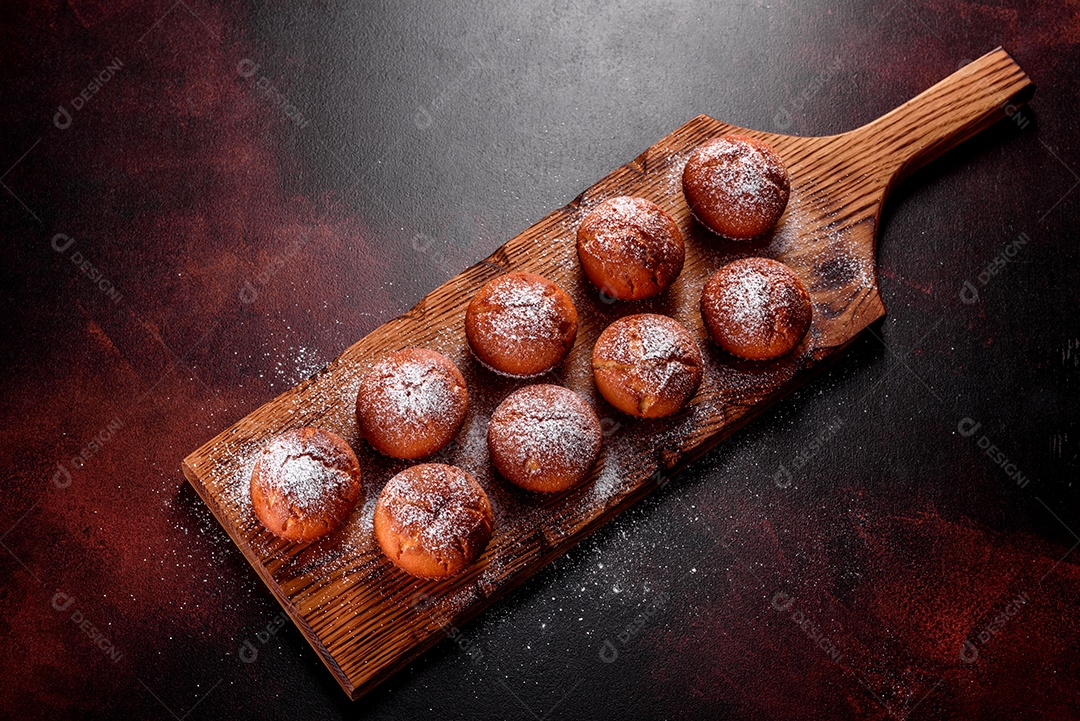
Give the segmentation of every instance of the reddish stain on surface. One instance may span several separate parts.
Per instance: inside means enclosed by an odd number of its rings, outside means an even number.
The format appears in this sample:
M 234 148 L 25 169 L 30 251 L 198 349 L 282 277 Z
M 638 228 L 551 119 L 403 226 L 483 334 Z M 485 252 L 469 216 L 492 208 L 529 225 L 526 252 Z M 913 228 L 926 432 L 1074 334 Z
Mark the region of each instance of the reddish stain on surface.
M 1080 619 L 1061 612 L 1080 591 L 1080 567 L 1061 559 L 1067 550 L 1025 533 L 1002 535 L 960 520 L 945 519 L 932 506 L 900 517 L 860 499 L 844 518 L 831 520 L 816 513 L 785 515 L 782 529 L 749 513 L 717 548 L 718 566 L 727 565 L 728 593 L 710 603 L 675 612 L 666 626 L 677 631 L 651 633 L 657 682 L 682 685 L 707 705 L 739 699 L 743 712 L 757 711 L 769 717 L 832 717 L 840 716 L 905 717 L 920 708 L 928 719 L 946 713 L 964 717 L 1023 717 L 1029 702 L 1016 694 L 1017 687 L 1037 688 L 1046 712 L 1066 717 L 1080 705 L 1076 656 L 1070 642 L 1080 631 Z
M 77 23 L 62 7 L 53 9 L 54 74 L 67 79 L 54 101 L 66 104 L 114 57 L 123 64 L 62 131 L 49 124 L 56 107 L 33 119 L 44 139 L 10 177 L 43 217 L 45 229 L 26 234 L 27 280 L 65 278 L 62 299 L 30 309 L 25 325 L 30 342 L 15 360 L 21 383 L 4 387 L 4 414 L 25 419 L 22 427 L 0 431 L 0 454 L 17 460 L 6 490 L 21 499 L 7 513 L 19 525 L 5 528 L 5 614 L 0 626 L 8 643 L 0 708 L 22 708 L 26 689 L 35 689 L 40 705 L 86 710 L 141 693 L 135 678 L 161 678 L 175 653 L 190 654 L 249 631 L 236 625 L 265 596 L 180 475 L 179 459 L 240 416 L 311 373 L 376 325 L 368 309 L 393 307 L 383 292 L 384 271 L 368 233 L 348 208 L 347 198 L 297 182 L 307 171 L 288 151 L 287 140 L 299 130 L 236 72 L 238 62 L 253 53 L 237 30 L 243 24 L 229 6 L 170 4 L 118 8 L 90 2 L 73 2 Z M 78 249 L 123 295 L 119 303 L 107 299 L 66 257 Z M 188 709 L 214 679 L 178 679 L 174 691 L 157 688 L 175 708 Z M 48 247 L 55 232 L 76 238 L 66 255 Z M 51 601 L 57 592 L 76 599 L 62 612 Z M 114 662 L 94 642 L 103 637 L 120 656 Z M 52 168 L 67 168 L 65 176 L 45 175 Z M 102 439 L 114 419 L 120 427 Z M 92 639 L 82 621 L 97 629 Z

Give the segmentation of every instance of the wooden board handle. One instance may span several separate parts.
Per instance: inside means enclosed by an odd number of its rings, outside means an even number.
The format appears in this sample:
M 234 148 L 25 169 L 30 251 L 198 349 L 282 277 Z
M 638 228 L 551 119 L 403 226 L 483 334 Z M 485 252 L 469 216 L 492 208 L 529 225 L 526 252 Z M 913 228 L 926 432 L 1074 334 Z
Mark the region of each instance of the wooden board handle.
M 875 159 L 883 181 L 890 184 L 907 175 L 1006 116 L 1013 116 L 1020 122 L 1027 122 L 1023 115 L 1017 115 L 1017 107 L 1027 101 L 1035 91 L 1035 85 L 1008 53 L 999 47 L 958 70 L 922 93 L 878 119 L 852 132 L 852 140 L 864 146 Z

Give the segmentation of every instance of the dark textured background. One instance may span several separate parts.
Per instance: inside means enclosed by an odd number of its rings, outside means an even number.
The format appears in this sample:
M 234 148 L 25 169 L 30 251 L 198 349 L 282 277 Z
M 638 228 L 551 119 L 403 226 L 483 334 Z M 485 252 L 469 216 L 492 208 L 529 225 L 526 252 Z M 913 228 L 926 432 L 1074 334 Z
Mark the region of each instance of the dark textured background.
M 2 264 L 0 606 L 0 716 L 34 718 L 642 718 L 1080 718 L 1080 518 L 1077 505 L 1079 334 L 1076 310 L 1080 3 L 1051 0 L 986 4 L 916 0 L 587 5 L 337 4 L 252 9 L 193 0 L 142 3 L 75 0 L 2 8 Z M 699 112 L 745 127 L 825 135 L 867 122 L 1001 43 L 1040 86 L 1031 106 L 918 173 L 895 190 L 880 227 L 879 282 L 889 315 L 818 379 L 358 703 L 349 703 L 314 655 L 181 476 L 180 459 L 212 435 L 309 374 L 371 330 Z M 978 447 L 985 435 L 1030 482 L 1023 488 Z M 116 60 L 121 64 L 78 111 L 71 101 Z M 978 277 L 1008 245 L 1013 258 L 984 284 Z M 71 258 L 87 260 L 116 292 L 103 291 Z M 983 424 L 970 438 L 956 432 L 964 417 Z M 977 303 L 961 302 L 965 280 L 980 290 Z M 90 637 L 90 627 L 107 637 L 115 661 Z M 790 487 L 773 481 L 781 465 L 793 473 Z M 251 664 L 239 657 L 246 640 L 259 653 Z M 65 129 L 53 121 L 62 104 L 72 117 Z

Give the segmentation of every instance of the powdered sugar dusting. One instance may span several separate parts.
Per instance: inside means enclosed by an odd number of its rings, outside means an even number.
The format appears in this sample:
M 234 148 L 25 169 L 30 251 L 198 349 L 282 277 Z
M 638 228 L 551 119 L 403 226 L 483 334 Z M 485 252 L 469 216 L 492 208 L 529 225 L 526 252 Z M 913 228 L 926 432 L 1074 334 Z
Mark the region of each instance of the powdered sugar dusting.
M 709 226 L 720 232 L 727 226 L 740 229 L 754 229 L 754 234 L 768 230 L 777 220 L 788 200 L 789 188 L 786 169 L 775 154 L 751 139 L 740 136 L 729 136 L 714 139 L 702 145 L 689 160 L 685 167 L 684 184 L 687 199 L 695 213 Z M 716 222 L 723 222 L 723 226 L 715 228 Z
M 342 471 L 328 467 L 322 462 L 309 455 L 303 455 L 281 463 L 281 487 L 283 495 L 300 509 L 311 511 L 322 505 L 327 497 L 337 495 L 346 484 L 346 476 Z
M 702 187 L 711 194 L 723 193 L 725 197 L 734 196 L 737 205 L 757 210 L 764 208 L 766 203 L 771 201 L 771 196 L 780 189 L 774 177 L 784 175 L 786 171 L 773 155 L 762 151 L 757 145 L 724 139 L 701 146 L 699 159 L 710 171 L 702 175 Z
M 560 338 L 562 317 L 556 298 L 547 284 L 514 276 L 505 282 L 498 282 L 492 287 L 488 296 L 489 303 L 500 309 L 487 312 L 484 316 L 488 329 L 506 341 L 515 341 Z
M 389 356 L 376 364 L 362 382 L 357 406 L 364 419 L 391 441 L 403 440 L 429 433 L 432 427 L 445 426 L 448 433 L 456 431 L 465 410 L 467 392 L 449 361 L 435 352 L 410 349 Z
M 291 431 L 277 437 L 267 445 L 260 455 L 258 461 L 261 477 L 271 493 L 278 496 L 296 512 L 306 515 L 314 515 L 325 509 L 329 503 L 347 495 L 355 480 L 348 470 L 341 467 L 344 459 L 323 443 L 313 439 L 307 439 L 298 431 Z
M 743 265 L 729 276 L 722 295 L 718 300 L 720 306 L 735 325 L 751 333 L 761 333 L 768 324 L 768 313 L 770 301 L 770 286 L 767 276 L 752 266 Z
M 381 397 L 384 403 L 381 409 L 393 415 L 394 419 L 406 423 L 426 422 L 428 418 L 442 416 L 450 411 L 454 403 L 454 385 L 436 362 L 428 359 L 408 361 L 380 379 Z
M 786 344 L 798 342 L 810 321 L 810 309 L 809 300 L 792 271 L 779 262 L 763 258 L 751 257 L 734 261 L 717 272 L 706 284 L 703 296 L 703 309 L 713 333 L 723 334 L 719 339 L 725 348 L 740 355 L 744 354 L 743 347 L 757 347 L 764 353 L 782 353 Z
M 379 503 L 390 511 L 405 533 L 415 538 L 426 548 L 440 555 L 462 552 L 463 543 L 484 521 L 482 496 L 477 487 L 460 469 L 439 464 L 420 464 L 394 476 L 383 489 Z
M 493 445 L 515 468 L 533 476 L 556 470 L 564 470 L 570 474 L 580 476 L 587 472 L 594 463 L 601 444 L 601 432 L 599 422 L 586 402 L 570 390 L 556 386 L 536 385 L 520 389 L 506 398 L 492 416 L 490 437 Z
M 682 393 L 691 393 L 699 381 L 696 371 L 701 365 L 700 351 L 690 333 L 673 318 L 653 314 L 639 314 L 622 318 L 608 326 L 597 341 L 596 360 L 622 365 L 624 372 L 635 377 L 652 396 L 670 389 Z
M 671 261 L 678 250 L 672 235 L 673 223 L 666 217 L 661 209 L 645 199 L 628 196 L 619 196 L 605 201 L 595 208 L 581 225 L 589 230 L 589 238 L 583 245 L 587 250 L 600 257 L 631 257 L 640 262 L 653 264 Z

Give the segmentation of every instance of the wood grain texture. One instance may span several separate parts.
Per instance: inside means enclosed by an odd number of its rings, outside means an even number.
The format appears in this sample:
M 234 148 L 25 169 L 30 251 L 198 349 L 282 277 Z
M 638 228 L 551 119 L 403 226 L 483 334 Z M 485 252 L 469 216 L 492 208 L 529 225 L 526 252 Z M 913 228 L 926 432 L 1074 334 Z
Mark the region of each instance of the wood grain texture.
M 793 137 L 737 128 L 704 116 L 694 118 L 481 261 L 430 293 L 407 313 L 373 331 L 316 374 L 231 426 L 186 458 L 182 467 L 187 478 L 350 696 L 358 698 L 430 646 L 652 490 L 795 387 L 885 312 L 876 283 L 875 238 L 882 205 L 889 188 L 900 178 L 1003 117 L 1033 92 L 1033 85 L 1008 54 L 998 48 L 893 111 L 855 131 L 827 137 Z M 370 533 L 375 499 L 384 482 L 407 465 L 379 456 L 358 436 L 353 403 L 360 376 L 385 354 L 413 344 L 442 351 L 458 365 L 469 383 L 470 412 L 458 440 L 432 459 L 462 465 L 484 485 L 496 511 L 496 533 L 480 561 L 462 577 L 442 582 L 418 581 L 397 570 L 380 552 Z M 474 293 L 485 281 L 510 270 L 529 270 L 554 280 L 572 296 L 581 316 L 577 341 L 566 361 L 547 380 L 565 385 L 594 402 L 605 424 L 605 449 L 590 481 L 559 496 L 541 497 L 513 488 L 491 471 L 486 448 L 486 424 L 492 410 L 511 391 L 527 383 L 493 375 L 473 360 L 464 338 L 463 311 Z M 251 508 L 247 487 L 255 454 L 270 436 L 303 425 L 321 426 L 348 439 L 361 461 L 366 500 L 341 531 L 307 547 L 281 542 L 260 526 Z M 684 323 L 699 339 L 705 360 L 704 382 L 688 408 L 671 418 L 640 422 L 617 414 L 595 393 L 589 358 L 594 340 L 608 323 L 623 315 L 645 311 L 669 314 Z M 773 257 L 789 265 L 806 283 L 814 304 L 814 322 L 805 340 L 791 355 L 757 364 L 729 357 L 707 341 L 698 310 L 700 290 L 709 274 L 731 260 L 750 255 Z M 749 134 L 772 144 L 790 169 L 793 192 L 783 219 L 769 236 L 746 244 L 723 241 L 703 229 L 690 215 L 680 189 L 681 169 L 690 153 L 705 139 L 731 133 Z M 637 303 L 609 303 L 585 280 L 576 258 L 575 232 L 583 216 L 601 200 L 624 194 L 644 196 L 669 211 L 687 237 L 687 259 L 681 276 L 661 298 Z

